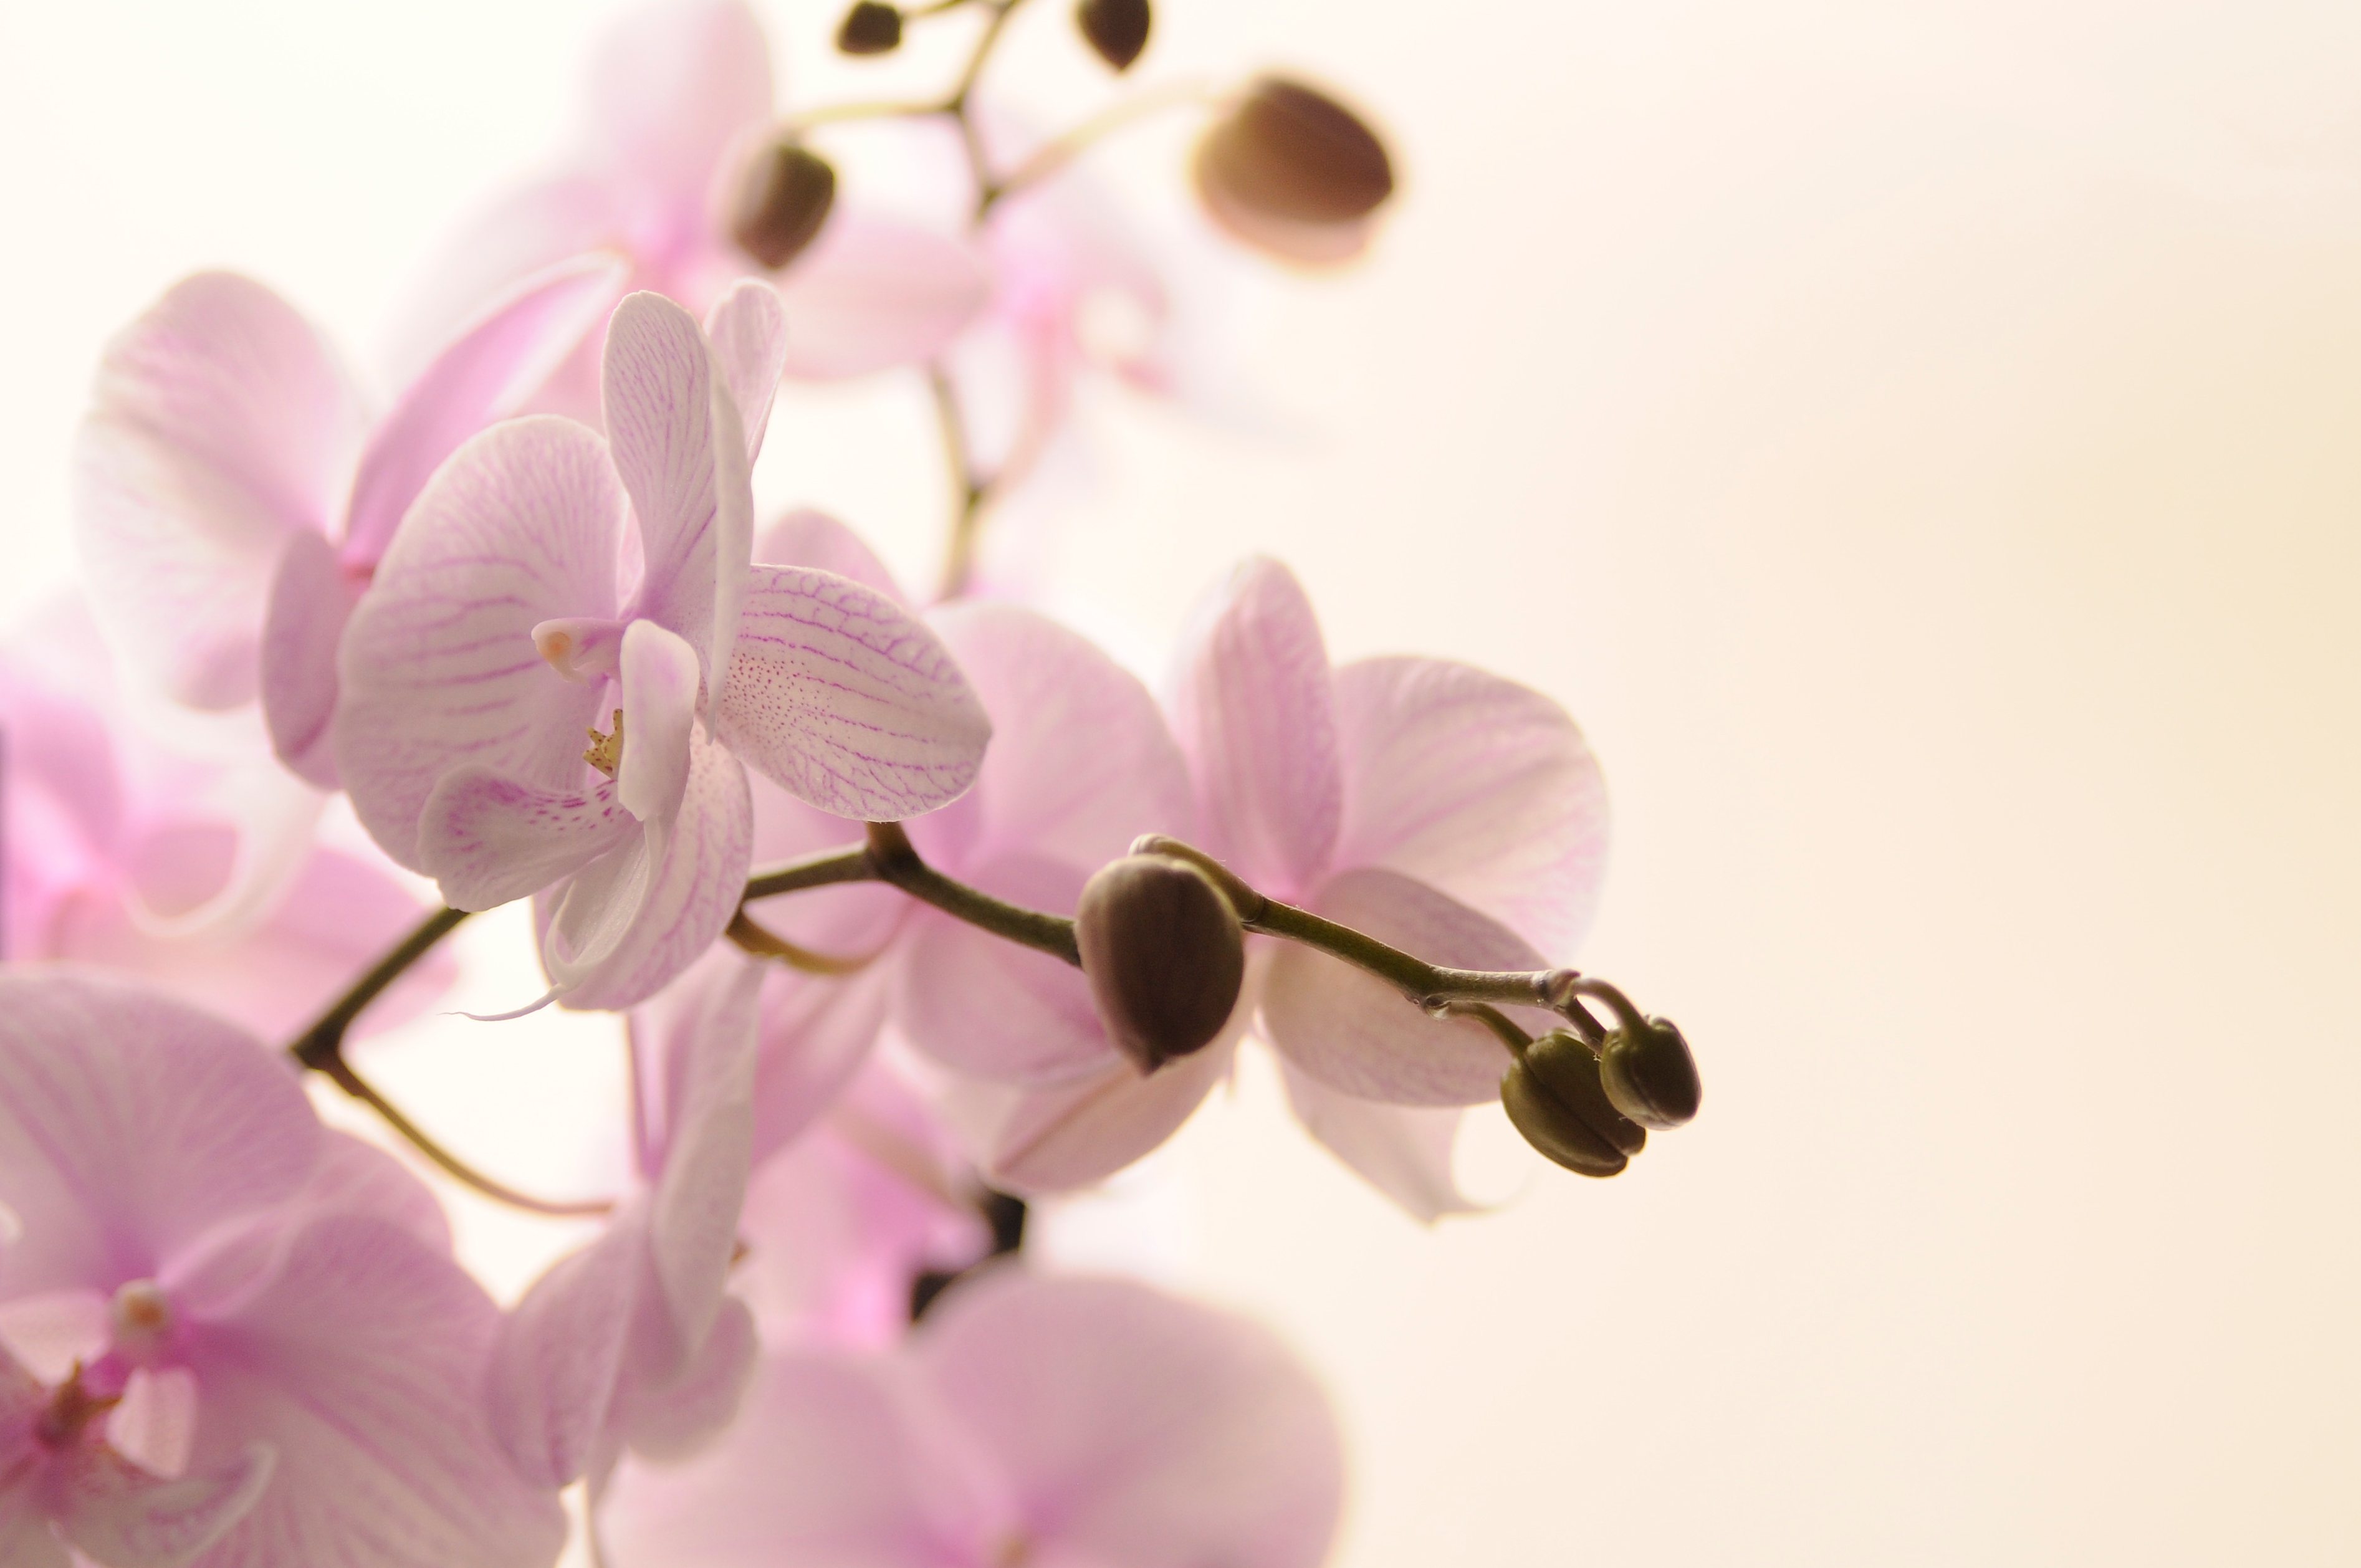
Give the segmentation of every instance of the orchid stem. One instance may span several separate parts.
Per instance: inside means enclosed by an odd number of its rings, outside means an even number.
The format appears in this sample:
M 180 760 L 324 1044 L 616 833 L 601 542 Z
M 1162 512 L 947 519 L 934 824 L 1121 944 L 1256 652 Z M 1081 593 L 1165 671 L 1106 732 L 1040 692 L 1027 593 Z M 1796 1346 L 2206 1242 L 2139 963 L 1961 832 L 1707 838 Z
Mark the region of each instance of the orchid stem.
M 938 598 L 948 600 L 965 594 L 972 571 L 974 545 L 993 485 L 975 471 L 963 414 L 956 389 L 943 362 L 937 360 L 927 367 L 929 387 L 937 411 L 947 466 L 955 492 L 951 527 Z
M 979 220 L 1003 199 L 1053 176 L 1090 147 L 1128 125 L 1170 108 L 1205 102 L 1214 94 L 1210 79 L 1189 78 L 1146 89 L 1101 111 L 1039 146 L 1005 177 L 982 186 L 977 213 Z
M 900 823 L 870 823 L 867 853 L 878 877 L 924 903 L 1013 942 L 1042 951 L 1079 969 L 1081 959 L 1072 920 L 1010 905 L 942 874 L 923 862 Z

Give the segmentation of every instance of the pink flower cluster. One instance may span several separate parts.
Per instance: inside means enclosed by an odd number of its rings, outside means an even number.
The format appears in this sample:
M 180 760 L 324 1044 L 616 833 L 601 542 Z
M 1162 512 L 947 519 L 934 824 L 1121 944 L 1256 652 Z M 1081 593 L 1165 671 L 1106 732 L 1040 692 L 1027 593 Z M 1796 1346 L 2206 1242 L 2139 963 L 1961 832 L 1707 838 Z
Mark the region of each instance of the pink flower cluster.
M 903 128 L 965 142 L 974 181 L 936 227 L 820 191 L 796 255 L 765 266 L 732 225 L 757 160 L 803 155 L 807 125 L 778 117 L 764 38 L 743 5 L 697 0 L 626 19 L 597 59 L 583 133 L 559 168 L 489 204 L 415 293 L 392 396 L 372 402 L 319 328 L 258 282 L 209 272 L 175 285 L 107 347 L 74 461 L 85 592 L 0 650 L 7 804 L 0 982 L 0 1563 L 141 1568 L 535 1568 L 562 1549 L 561 1492 L 580 1484 L 598 1560 L 619 1567 L 803 1563 L 1311 1567 L 1325 1556 L 1343 1496 L 1339 1435 L 1318 1382 L 1262 1327 L 1131 1282 L 1029 1271 L 1018 1247 L 1026 1203 L 1096 1185 L 1170 1139 L 1253 1042 L 1275 1051 L 1303 1127 L 1418 1219 L 1469 1210 L 1450 1166 L 1461 1111 L 1501 1094 L 1503 1032 L 1557 1025 L 1546 981 L 1589 919 L 1606 845 L 1603 784 L 1578 729 L 1548 697 L 1462 664 L 1415 657 L 1333 664 L 1302 585 L 1274 560 L 1241 564 L 1207 592 L 1158 690 L 997 578 L 994 595 L 914 596 L 842 522 L 802 510 L 758 529 L 752 481 L 780 380 L 926 371 L 951 422 L 1003 436 L 961 454 L 955 559 L 1060 428 L 1076 376 L 1096 364 L 1153 389 L 1174 386 L 1170 279 L 1046 143 L 994 175 L 964 93 Z M 438 1200 L 402 1163 L 320 1123 L 298 1083 L 307 1067 L 372 1100 L 342 1042 L 422 1013 L 454 972 L 432 944 L 460 915 L 532 901 L 547 1004 L 623 1015 L 631 1056 L 633 1177 L 595 1237 L 502 1308 L 456 1262 Z M 1538 990 L 1483 1010 L 1409 1004 L 1398 983 L 1277 935 L 1208 881 L 1243 974 L 1215 1036 L 1156 1065 L 1118 1042 L 1072 936 L 1087 886 L 1146 834 L 1180 842 L 1301 917 L 1450 970 L 1534 972 Z M 1223 223 L 1244 234 L 1259 192 L 1331 174 L 1252 140 L 1320 94 L 1264 79 L 1199 170 Z M 1268 216 L 1302 260 L 1365 244 L 1368 203 L 1330 220 L 1317 203 Z M 1118 356 L 1093 355 L 1081 316 L 1113 290 L 1156 330 Z M 1146 38 L 1146 5 L 1084 31 L 1119 70 Z M 976 68 L 1016 0 L 959 0 L 986 16 Z

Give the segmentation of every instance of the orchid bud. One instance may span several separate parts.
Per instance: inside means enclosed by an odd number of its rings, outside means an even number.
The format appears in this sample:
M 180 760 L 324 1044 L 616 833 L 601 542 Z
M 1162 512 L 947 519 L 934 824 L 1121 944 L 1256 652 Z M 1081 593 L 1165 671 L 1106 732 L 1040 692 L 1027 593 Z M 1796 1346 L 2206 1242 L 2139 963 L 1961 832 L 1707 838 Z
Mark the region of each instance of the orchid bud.
M 1678 1027 L 1664 1018 L 1648 1018 L 1643 1025 L 1610 1031 L 1601 1051 L 1599 1065 L 1603 1091 L 1623 1115 L 1642 1126 L 1660 1130 L 1678 1127 L 1695 1118 L 1701 1102 L 1701 1080 L 1692 1052 Z
M 1117 72 L 1126 70 L 1144 50 L 1149 36 L 1151 22 L 1150 0 L 1080 0 L 1076 12 L 1077 24 L 1092 49 Z
M 1501 1080 L 1501 1098 L 1511 1122 L 1532 1146 L 1555 1162 L 1583 1175 L 1602 1178 L 1619 1174 L 1646 1143 L 1645 1131 L 1621 1115 L 1602 1089 L 1599 1062 L 1586 1044 L 1569 1030 L 1554 1030 L 1532 1042 Z
M 1201 198 L 1214 221 L 1240 239 L 1286 259 L 1316 266 L 1346 261 L 1366 247 L 1377 210 L 1391 194 L 1394 184 L 1390 159 L 1375 132 L 1349 109 L 1309 85 L 1274 75 L 1258 78 L 1201 140 L 1194 158 L 1194 178 Z
M 796 142 L 784 139 L 766 144 L 750 161 L 741 178 L 730 233 L 738 245 L 766 268 L 780 269 L 802 253 L 818 236 L 832 207 L 836 183 L 835 171 L 828 162 Z
M 902 40 L 904 16 L 895 6 L 873 0 L 859 0 L 845 16 L 836 37 L 836 48 L 843 53 L 859 57 L 895 51 Z
M 1084 886 L 1075 918 L 1075 937 L 1095 1005 L 1111 1038 L 1147 1072 L 1201 1048 L 1220 1034 L 1235 1004 L 1243 980 L 1243 936 L 1236 912 L 1209 877 L 1186 861 L 1157 855 L 1134 855 L 1104 865 Z

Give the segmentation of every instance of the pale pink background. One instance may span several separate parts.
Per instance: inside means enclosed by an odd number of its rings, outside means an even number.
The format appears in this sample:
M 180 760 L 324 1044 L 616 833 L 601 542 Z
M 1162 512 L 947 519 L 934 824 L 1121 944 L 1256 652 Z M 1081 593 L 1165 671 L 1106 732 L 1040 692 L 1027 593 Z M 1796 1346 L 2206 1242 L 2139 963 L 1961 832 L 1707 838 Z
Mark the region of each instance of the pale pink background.
M 1368 267 L 1331 283 L 1273 282 L 1207 245 L 1262 400 L 1256 433 L 1189 425 L 1112 394 L 1087 410 L 1101 489 L 1067 525 L 1060 594 L 1154 654 L 1201 583 L 1249 547 L 1286 555 L 1312 588 L 1337 652 L 1448 652 L 1553 691 L 1584 721 L 1609 772 L 1619 834 L 1603 916 L 1583 959 L 1684 1023 L 1708 1067 L 1706 1114 L 1605 1186 L 1546 1171 L 1487 1124 L 1467 1160 L 1508 1211 L 1422 1234 L 1292 1132 L 1258 1071 L 1138 1186 L 1148 1261 L 1282 1324 L 1331 1381 L 1350 1421 L 1356 1472 L 1343 1565 L 2345 1563 L 2361 1557 L 2361 9 L 2347 4 L 1440 4 L 1171 0 L 1143 75 L 1281 60 L 1312 66 L 1387 115 L 1407 175 L 1400 213 Z M 395 5 L 11 1 L 0 13 L 0 278 L 10 315 L 0 369 L 1 600 L 18 606 L 62 570 L 63 449 L 99 341 L 181 271 L 212 262 L 251 269 L 361 345 L 457 200 L 551 143 L 602 3 L 420 0 Z M 388 1043 L 382 1069 L 435 1125 L 522 1180 L 595 1182 L 598 1157 L 533 1124 L 610 1095 L 613 1051 L 595 1026 L 547 1020 Z M 759 484 L 768 499 L 833 503 L 909 566 L 927 559 L 939 497 L 921 401 L 884 385 L 833 405 L 783 399 Z M 1009 77 L 1074 110 L 1104 91 L 1046 0 L 1016 37 Z M 880 80 L 813 57 L 832 12 L 774 5 L 785 72 L 836 95 Z M 511 1285 L 561 1238 L 470 1212 L 467 1244 Z M 1147 131 L 1105 166 L 1172 191 L 1179 125 Z M 485 927 L 471 998 L 518 992 L 521 933 Z

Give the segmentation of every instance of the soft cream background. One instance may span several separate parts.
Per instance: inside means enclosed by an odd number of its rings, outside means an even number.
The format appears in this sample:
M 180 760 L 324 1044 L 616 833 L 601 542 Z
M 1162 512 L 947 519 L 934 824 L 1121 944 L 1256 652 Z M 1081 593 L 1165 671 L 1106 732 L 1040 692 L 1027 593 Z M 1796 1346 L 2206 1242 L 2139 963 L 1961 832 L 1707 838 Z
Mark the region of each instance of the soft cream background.
M 1145 1201 L 1168 1267 L 1280 1323 L 1331 1380 L 1352 1428 L 1356 1496 L 1340 1563 L 2344 1563 L 2361 1554 L 2355 950 L 2361 930 L 2356 591 L 2361 586 L 2361 12 L 2348 5 L 1617 3 L 1375 5 L 1365 0 L 1172 0 L 1142 74 L 1287 60 L 1312 67 L 1387 116 L 1408 177 L 1399 216 L 1368 267 L 1316 285 L 1213 261 L 1263 411 L 1258 434 L 1191 424 L 1113 394 L 1088 411 L 1101 488 L 1066 533 L 1060 591 L 1154 650 L 1222 563 L 1256 547 L 1288 557 L 1312 587 L 1337 652 L 1448 652 L 1549 689 L 1580 717 L 1609 769 L 1619 836 L 1603 916 L 1582 959 L 1685 1023 L 1708 1068 L 1707 1113 L 1604 1186 L 1543 1170 L 1488 1124 L 1468 1154 L 1508 1210 L 1422 1234 L 1291 1132 L 1262 1072 L 1187 1134 Z M 11 607 L 62 572 L 63 451 L 97 344 L 180 272 L 219 262 L 260 274 L 358 345 L 456 202 L 551 143 L 602 3 L 417 0 L 402 5 L 0 2 L 2 509 Z M 383 1075 L 520 1179 L 595 1180 L 558 1115 L 609 1095 L 611 1053 L 578 1022 L 538 1020 L 500 1036 L 460 1025 L 378 1050 Z M 764 494 L 829 500 L 915 566 L 937 502 L 920 404 L 895 387 L 782 407 Z M 1058 115 L 1103 92 L 1045 0 L 1012 43 L 1010 71 Z M 861 85 L 814 53 L 830 16 L 775 3 L 782 65 L 820 94 Z M 467 1243 L 512 1285 L 553 1238 L 471 1212 Z M 1147 131 L 1106 166 L 1169 189 L 1179 126 Z M 485 928 L 472 998 L 516 989 L 517 932 Z

